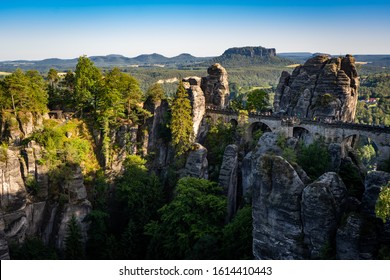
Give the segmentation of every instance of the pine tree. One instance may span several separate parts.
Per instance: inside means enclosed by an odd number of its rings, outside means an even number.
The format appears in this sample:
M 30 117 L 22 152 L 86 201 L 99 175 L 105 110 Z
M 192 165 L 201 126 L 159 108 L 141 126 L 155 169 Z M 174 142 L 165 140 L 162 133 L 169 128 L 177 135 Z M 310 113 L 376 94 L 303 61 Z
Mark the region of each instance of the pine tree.
M 173 101 L 171 108 L 171 114 L 172 114 L 170 126 L 171 131 L 172 135 L 172 142 L 176 149 L 177 155 L 181 155 L 189 150 L 193 139 L 193 129 L 192 110 L 189 98 L 186 90 L 182 82 L 180 82 L 177 91 L 175 99 Z
M 81 229 L 75 217 L 74 214 L 68 224 L 67 230 L 67 234 L 65 240 L 65 258 L 71 260 L 84 259 L 84 255 L 83 244 L 82 240 Z

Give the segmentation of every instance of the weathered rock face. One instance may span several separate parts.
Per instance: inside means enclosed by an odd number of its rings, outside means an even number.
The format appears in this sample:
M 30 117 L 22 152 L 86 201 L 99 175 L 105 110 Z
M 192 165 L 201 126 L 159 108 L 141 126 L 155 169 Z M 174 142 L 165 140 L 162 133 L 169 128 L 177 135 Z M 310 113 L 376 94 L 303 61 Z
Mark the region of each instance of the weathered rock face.
M 347 189 L 339 176 L 335 172 L 330 172 L 324 174 L 314 182 L 305 187 L 302 194 L 302 217 L 305 240 L 310 252 L 310 258 L 313 259 L 320 258 L 325 247 L 330 245 L 330 243 L 336 233 L 338 221 L 340 220 L 347 193 Z
M 138 126 L 131 124 L 123 124 L 118 128 L 113 131 L 111 138 L 112 143 L 116 143 L 115 144 L 117 148 L 110 161 L 110 166 L 111 170 L 117 174 L 123 171 L 123 164 L 128 154 L 137 154 L 137 142 Z
M 301 195 L 304 188 L 304 184 L 299 177 L 292 166 L 282 157 L 269 155 L 263 155 L 256 167 L 256 171 L 252 188 L 253 212 L 253 251 L 256 259 L 304 259 L 308 256 L 303 241 L 303 230 L 301 218 Z
M 195 142 L 193 150 L 189 153 L 186 163 L 185 167 L 182 173 L 183 177 L 186 176 L 194 177 L 199 178 L 208 179 L 208 168 L 207 153 L 207 149 L 201 145 Z
M 228 75 L 225 69 L 218 62 L 208 68 L 207 73 L 208 71 L 208 77 L 203 77 L 201 83 L 201 87 L 204 93 L 206 104 L 208 104 L 224 108 L 228 106 L 229 89 L 228 80 Z
M 150 97 L 144 104 L 144 109 L 148 110 L 152 115 L 151 117 L 146 120 L 145 124 L 139 127 L 138 132 L 138 142 L 142 143 L 142 151 L 144 155 L 153 155 L 152 166 L 157 170 L 169 165 L 171 150 L 167 139 L 169 134 L 167 130 L 168 114 L 169 106 L 167 100 L 163 100 L 153 101 Z
M 280 156 L 282 152 L 277 143 L 277 135 L 273 133 L 264 133 L 255 149 L 246 156 L 241 166 L 243 190 L 244 194 L 252 197 L 253 235 L 253 255 L 259 259 L 314 259 L 325 258 L 352 259 L 374 259 L 378 257 L 379 247 L 390 244 L 390 222 L 383 223 L 381 219 L 375 218 L 375 206 L 379 193 L 384 185 L 390 180 L 390 173 L 375 171 L 368 173 L 364 185 L 364 195 L 358 195 L 355 190 L 356 186 L 348 191 L 338 174 L 334 172 L 325 173 L 314 182 L 310 182 L 305 173 L 298 165 L 289 163 Z M 332 169 L 337 170 L 344 174 L 348 169 L 343 168 L 343 162 L 349 159 L 348 154 L 343 154 L 341 145 L 331 144 L 328 149 L 332 155 Z M 294 139 L 287 141 L 289 147 L 294 148 Z
M 265 132 L 260 138 L 257 145 L 254 151 L 248 153 L 245 157 L 242 163 L 242 177 L 243 197 L 250 197 L 252 192 L 252 187 L 254 183 L 254 174 L 257 172 L 256 167 L 261 156 L 268 153 L 276 155 L 282 155 L 282 150 L 277 144 L 278 135 L 275 133 Z
M 203 117 L 205 113 L 205 97 L 203 92 L 201 88 L 201 78 L 197 77 L 190 77 L 183 79 L 183 84 L 189 95 L 190 101 L 191 101 L 193 121 L 193 129 L 195 141 L 198 141 L 199 131 Z
M 64 242 L 67 234 L 67 230 L 68 224 L 72 217 L 75 216 L 76 220 L 80 226 L 81 234 L 84 245 L 87 240 L 87 233 L 89 225 L 88 223 L 84 221 L 85 217 L 89 214 L 92 209 L 91 203 L 87 200 L 85 200 L 80 204 L 67 204 L 65 207 L 55 238 L 55 242 L 56 248 L 65 249 L 65 244 Z
M 347 219 L 345 225 L 341 226 L 337 231 L 336 240 L 336 255 L 337 259 L 351 260 L 355 260 L 359 259 L 360 249 L 360 236 L 362 224 L 362 220 L 360 216 L 356 214 L 350 214 Z
M 7 260 L 10 258 L 9 253 L 8 247 L 8 243 L 5 236 L 4 229 L 5 228 L 4 221 L 1 213 L 0 216 L 0 260 Z
M 326 55 L 320 55 L 310 59 L 302 66 L 296 67 L 291 75 L 287 72 L 283 72 L 280 78 L 275 95 L 274 106 L 275 113 L 283 113 L 292 116 L 297 116 L 303 118 L 329 118 L 348 122 L 354 120 L 358 95 L 359 78 L 356 71 L 355 60 L 350 54 L 343 58 L 331 58 Z
M 237 179 L 238 173 L 237 175 L 238 169 L 238 147 L 233 144 L 232 145 L 228 145 L 225 149 L 219 175 L 219 185 L 223 187 L 224 191 L 228 198 L 228 202 L 227 217 L 229 221 L 232 218 L 236 212 L 237 206 Z
M 49 118 L 47 114 L 41 115 L 34 115 L 30 112 L 19 112 L 17 116 L 13 114 L 4 114 L 0 116 L 0 138 L 4 141 L 9 143 L 18 145 L 22 139 L 29 137 L 35 130 L 42 128 L 43 120 Z
M 32 236 L 41 238 L 47 244 L 51 243 L 59 248 L 63 249 L 63 241 L 66 235 L 67 224 L 73 214 L 75 215 L 81 225 L 81 229 L 84 240 L 86 240 L 88 226 L 87 222 L 83 221 L 85 217 L 91 210 L 91 206 L 88 200 L 83 175 L 79 166 L 74 166 L 70 168 L 67 176 L 68 180 L 56 183 L 49 181 L 48 174 L 48 167 L 39 163 L 42 158 L 43 148 L 32 140 L 24 149 L 20 151 L 15 147 L 12 149 L 6 149 L 2 148 L 0 162 L 0 206 L 1 210 L 0 219 L 0 258 L 5 259 L 9 258 L 8 251 L 8 242 L 23 243 L 27 237 Z M 57 196 L 49 192 L 50 187 L 61 192 L 62 198 L 67 200 L 61 208 L 57 203 L 49 202 Z M 27 193 L 27 186 L 29 181 L 34 181 L 39 187 L 34 196 Z
M 20 168 L 20 162 L 18 157 L 16 153 L 8 149 L 1 148 L 0 151 L 0 209 L 3 211 L 15 211 L 20 209 L 24 207 L 26 203 L 26 196 L 27 194 L 22 176 Z
M 328 150 L 330 157 L 330 163 L 331 167 L 330 169 L 335 172 L 337 172 L 340 170 L 342 155 L 342 149 L 341 144 L 336 143 L 332 143 L 328 146 Z

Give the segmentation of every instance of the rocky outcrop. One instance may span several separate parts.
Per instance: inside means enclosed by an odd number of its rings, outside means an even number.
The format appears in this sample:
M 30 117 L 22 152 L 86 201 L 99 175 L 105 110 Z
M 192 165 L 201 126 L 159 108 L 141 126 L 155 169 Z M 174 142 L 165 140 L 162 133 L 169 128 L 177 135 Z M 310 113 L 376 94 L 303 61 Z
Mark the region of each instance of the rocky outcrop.
M 6 212 L 19 210 L 25 207 L 26 202 L 27 194 L 21 172 L 20 167 L 20 162 L 16 152 L 9 149 L 4 148 L 0 148 L 0 209 Z
M 275 113 L 280 113 L 292 116 L 297 116 L 303 118 L 329 118 L 333 120 L 337 120 L 349 122 L 354 120 L 358 95 L 359 78 L 356 71 L 355 60 L 350 54 L 343 58 L 331 58 L 326 55 L 319 55 L 308 60 L 305 64 L 294 69 L 291 75 L 287 72 L 283 72 L 280 78 L 275 95 L 274 104 L 274 109 Z
M 350 260 L 355 260 L 359 259 L 360 249 L 360 241 L 361 235 L 362 221 L 361 217 L 357 214 L 352 214 L 347 217 L 345 224 L 340 227 L 337 231 L 336 240 L 336 255 L 337 259 Z
M 115 153 L 112 154 L 110 161 L 110 169 L 116 174 L 120 174 L 123 170 L 123 164 L 126 158 L 130 154 L 137 154 L 137 148 L 138 126 L 131 124 L 123 124 L 111 132 L 111 141 L 116 147 Z
M 238 149 L 237 145 L 231 144 L 233 145 L 228 145 L 225 149 L 219 175 L 219 181 L 218 179 L 219 184 L 223 189 L 228 198 L 227 215 L 229 221 L 235 215 L 237 207 L 237 196 L 238 192 L 237 188 L 238 172 Z
M 1 210 L 0 221 L 0 257 L 4 259 L 8 258 L 8 246 L 9 242 L 23 243 L 27 237 L 39 237 L 47 244 L 52 244 L 63 250 L 63 241 L 66 235 L 67 223 L 74 214 L 81 225 L 81 231 L 85 241 L 87 236 L 88 223 L 83 220 L 91 210 L 91 205 L 87 198 L 87 193 L 81 168 L 77 165 L 67 167 L 66 180 L 49 180 L 48 167 L 42 164 L 42 156 L 45 152 L 43 148 L 32 140 L 27 146 L 20 151 L 16 146 L 11 149 L 1 148 L 0 163 L 0 206 Z
M 340 169 L 342 157 L 342 148 L 341 144 L 337 143 L 332 143 L 328 145 L 328 150 L 330 158 L 330 170 L 335 171 L 333 172 L 338 172 Z
M 278 134 L 269 132 L 265 132 L 260 138 L 258 142 L 254 151 L 248 153 L 245 157 L 242 163 L 242 180 L 243 196 L 247 198 L 251 196 L 252 191 L 252 187 L 254 183 L 254 173 L 258 171 L 256 171 L 256 167 L 261 156 L 268 153 L 268 154 L 281 155 L 283 150 L 277 145 Z
M 191 103 L 192 110 L 193 126 L 193 130 L 195 139 L 193 140 L 198 141 L 199 131 L 205 111 L 205 97 L 203 92 L 201 88 L 201 78 L 197 77 L 189 77 L 182 80 L 183 81 L 183 85 L 188 92 Z
M 206 104 L 208 104 L 224 108 L 228 106 L 229 98 L 229 94 L 228 75 L 225 69 L 219 63 L 215 63 L 207 69 L 208 75 L 207 77 L 203 77 L 201 83 L 201 87 L 204 93 Z
M 155 171 L 159 170 L 169 165 L 172 154 L 172 150 L 169 146 L 169 131 L 167 127 L 169 114 L 169 103 L 165 100 L 153 100 L 152 98 L 148 98 L 144 104 L 144 109 L 151 113 L 151 117 L 147 118 L 144 124 L 139 127 L 137 141 L 141 143 L 141 150 L 144 155 L 148 155 L 151 166 Z
M 264 57 L 276 56 L 276 51 L 274 48 L 266 49 L 268 48 L 258 47 L 239 47 L 235 48 L 230 48 L 225 51 L 222 55 L 223 56 L 241 55 L 244 56 L 253 57 L 257 56 Z
M 56 248 L 63 249 L 65 248 L 65 239 L 67 235 L 67 230 L 69 222 L 74 215 L 76 220 L 80 227 L 82 239 L 84 244 L 86 243 L 87 239 L 87 234 L 89 223 L 85 221 L 86 216 L 89 214 L 92 209 L 91 203 L 87 200 L 85 200 L 81 203 L 77 204 L 67 204 L 64 208 L 64 210 L 61 216 L 61 220 L 58 227 L 58 231 L 53 233 L 56 233 L 54 239 Z
M 207 149 L 201 145 L 197 143 L 196 142 L 193 146 L 193 147 L 188 156 L 185 167 L 182 173 L 182 177 L 187 176 L 199 178 L 208 179 L 208 168 L 207 153 Z
M 307 243 L 311 259 L 316 259 L 321 257 L 325 248 L 330 245 L 336 233 L 338 223 L 342 214 L 347 194 L 347 189 L 339 176 L 335 172 L 330 172 L 324 174 L 314 182 L 305 187 L 302 194 L 302 219 L 305 244 Z
M 374 259 L 379 257 L 379 249 L 390 245 L 390 221 L 385 223 L 375 216 L 375 206 L 380 192 L 390 179 L 390 174 L 382 171 L 372 171 L 367 174 L 364 184 L 364 194 L 360 192 L 355 182 L 347 189 L 340 176 L 349 178 L 351 172 L 359 174 L 360 167 L 355 171 L 345 167 L 345 162 L 349 160 L 353 164 L 350 152 L 344 153 L 340 144 L 330 144 L 328 148 L 332 161 L 331 168 L 335 171 L 339 171 L 341 176 L 334 172 L 328 172 L 319 177 L 316 181 L 311 182 L 300 166 L 293 163 L 291 164 L 281 157 L 284 151 L 278 146 L 278 136 L 274 133 L 264 133 L 257 144 L 255 149 L 246 155 L 241 165 L 243 192 L 247 202 L 252 201 L 253 230 L 253 253 L 256 259 L 320 259 L 324 258 L 353 259 Z M 296 141 L 288 138 L 285 144 L 293 150 Z
M 5 226 L 2 214 L 0 212 L 0 260 L 7 260 L 10 258 L 9 253 L 8 244 L 4 231 Z
M 252 188 L 253 226 L 253 251 L 256 259 L 305 259 L 307 256 L 305 245 L 303 241 L 303 230 L 301 218 L 301 198 L 302 192 L 305 186 L 294 169 L 286 160 L 279 156 L 263 155 L 260 159 L 254 174 L 254 183 Z

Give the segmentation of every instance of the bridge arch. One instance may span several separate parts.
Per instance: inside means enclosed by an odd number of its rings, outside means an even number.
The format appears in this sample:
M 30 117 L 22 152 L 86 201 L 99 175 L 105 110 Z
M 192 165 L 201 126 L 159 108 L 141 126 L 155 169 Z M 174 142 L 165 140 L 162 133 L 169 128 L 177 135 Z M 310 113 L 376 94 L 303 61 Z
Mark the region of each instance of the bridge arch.
M 238 125 L 238 121 L 236 119 L 232 118 L 232 120 L 231 118 L 229 122 L 232 126 L 233 127 L 237 127 Z
M 298 139 L 304 143 L 307 144 L 309 144 L 313 142 L 313 136 L 311 132 L 306 128 L 301 126 L 297 126 L 293 127 L 293 137 Z
M 252 140 L 255 138 L 256 134 L 258 134 L 261 130 L 261 133 L 270 132 L 272 132 L 271 128 L 266 124 L 263 122 L 257 121 L 259 122 L 254 122 L 249 125 L 247 132 L 248 138 Z

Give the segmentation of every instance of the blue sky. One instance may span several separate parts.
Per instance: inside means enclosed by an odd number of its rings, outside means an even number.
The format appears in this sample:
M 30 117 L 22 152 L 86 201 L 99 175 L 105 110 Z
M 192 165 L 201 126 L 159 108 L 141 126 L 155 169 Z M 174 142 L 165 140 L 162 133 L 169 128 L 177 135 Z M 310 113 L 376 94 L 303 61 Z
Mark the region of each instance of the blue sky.
M 274 47 L 279 52 L 325 52 L 335 54 L 377 54 L 390 53 L 390 2 L 373 0 L 369 1 L 350 0 L 328 1 L 285 1 L 279 0 L 203 1 L 173 1 L 126 1 L 122 0 L 98 1 L 65 0 L 61 1 L 4 1 L 0 5 L 0 60 L 31 59 L 40 59 L 52 57 L 73 58 L 84 54 L 89 55 L 121 54 L 130 57 L 145 53 L 160 53 L 167 56 L 174 56 L 184 52 L 199 56 L 212 56 L 219 55 L 228 47 L 255 46 Z

